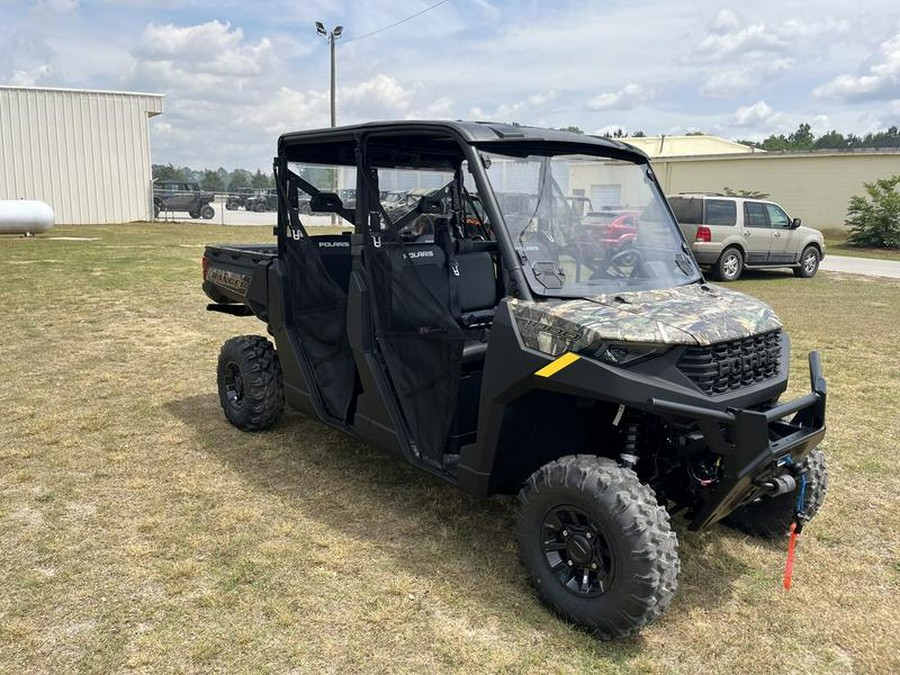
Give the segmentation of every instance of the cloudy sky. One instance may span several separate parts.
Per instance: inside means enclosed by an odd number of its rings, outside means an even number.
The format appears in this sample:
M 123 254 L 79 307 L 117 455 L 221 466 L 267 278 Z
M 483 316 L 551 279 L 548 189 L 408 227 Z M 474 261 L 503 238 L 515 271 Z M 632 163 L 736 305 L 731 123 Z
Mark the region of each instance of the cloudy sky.
M 143 91 L 166 94 L 165 114 L 150 120 L 153 162 L 202 167 L 268 168 L 280 132 L 329 125 L 329 48 L 315 32 L 314 21 L 345 27 L 337 46 L 337 118 L 339 124 L 381 119 L 416 118 L 488 119 L 546 126 L 578 126 L 591 134 L 618 128 L 655 135 L 701 131 L 731 138 L 761 139 L 773 133 L 789 133 L 806 120 L 817 134 L 834 129 L 860 134 L 900 124 L 900 4 L 895 0 L 757 0 L 752 4 L 701 0 L 450 0 L 392 29 L 372 33 L 436 4 L 438 0 L 333 0 L 0 0 L 0 84 Z

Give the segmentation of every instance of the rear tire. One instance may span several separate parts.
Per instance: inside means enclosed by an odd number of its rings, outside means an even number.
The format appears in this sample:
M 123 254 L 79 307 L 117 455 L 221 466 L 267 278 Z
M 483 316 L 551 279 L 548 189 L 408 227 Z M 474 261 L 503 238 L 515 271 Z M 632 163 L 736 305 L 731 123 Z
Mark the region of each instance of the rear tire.
M 530 477 L 518 497 L 519 506 L 517 533 L 521 558 L 531 581 L 543 601 L 564 618 L 587 628 L 603 639 L 620 638 L 634 633 L 657 618 L 670 603 L 675 593 L 680 566 L 677 550 L 677 537 L 670 527 L 668 513 L 657 501 L 652 489 L 641 483 L 633 471 L 620 467 L 610 459 L 580 455 L 563 457 L 540 468 Z
M 744 264 L 743 255 L 739 249 L 733 247 L 725 249 L 714 266 L 714 271 L 715 275 L 719 280 L 727 282 L 737 280 L 740 276 L 742 272 Z
M 800 258 L 800 266 L 793 269 L 793 273 L 796 277 L 803 278 L 810 278 L 814 276 L 818 269 L 821 257 L 818 249 L 811 245 L 804 248 Z
M 283 375 L 276 351 L 269 340 L 261 336 L 249 335 L 229 339 L 222 346 L 218 360 L 217 379 L 220 402 L 227 418 L 236 427 L 245 431 L 259 431 L 271 428 L 282 415 L 284 408 Z
M 726 523 L 748 534 L 764 538 L 775 539 L 788 535 L 793 518 L 798 495 L 796 491 L 773 498 L 762 498 L 735 510 L 725 519 Z M 823 502 L 827 491 L 828 475 L 824 452 L 817 448 L 811 452 L 807 461 L 807 482 L 804 500 L 804 510 L 809 520 L 816 514 Z

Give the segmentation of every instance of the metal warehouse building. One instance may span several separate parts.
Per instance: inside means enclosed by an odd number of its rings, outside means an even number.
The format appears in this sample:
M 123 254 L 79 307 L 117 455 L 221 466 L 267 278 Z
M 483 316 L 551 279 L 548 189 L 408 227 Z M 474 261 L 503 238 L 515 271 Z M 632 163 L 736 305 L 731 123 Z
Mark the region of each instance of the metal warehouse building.
M 46 202 L 54 209 L 57 224 L 110 223 L 152 219 L 152 184 L 148 118 L 163 113 L 163 96 L 155 94 L 103 91 L 0 86 L 0 199 L 34 199 Z

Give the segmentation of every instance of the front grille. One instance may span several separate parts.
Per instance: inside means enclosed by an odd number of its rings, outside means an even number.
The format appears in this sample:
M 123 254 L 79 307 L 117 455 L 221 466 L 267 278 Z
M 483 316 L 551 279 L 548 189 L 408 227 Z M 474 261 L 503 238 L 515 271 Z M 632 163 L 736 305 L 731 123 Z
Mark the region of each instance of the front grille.
M 678 363 L 678 368 L 697 386 L 708 395 L 719 394 L 751 385 L 775 376 L 780 372 L 781 350 L 781 330 L 776 330 L 768 333 L 711 345 L 691 347 L 685 351 Z

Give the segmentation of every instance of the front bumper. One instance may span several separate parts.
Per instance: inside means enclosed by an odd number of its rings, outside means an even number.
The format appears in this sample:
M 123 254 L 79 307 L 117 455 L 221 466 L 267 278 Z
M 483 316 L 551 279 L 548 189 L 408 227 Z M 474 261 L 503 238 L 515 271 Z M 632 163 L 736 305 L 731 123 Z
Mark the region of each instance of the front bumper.
M 819 352 L 812 351 L 809 356 L 811 393 L 789 402 L 781 404 L 764 411 L 730 408 L 724 411 L 655 398 L 649 400 L 649 411 L 657 414 L 696 421 L 710 450 L 723 458 L 722 475 L 691 519 L 690 529 L 698 530 L 721 519 L 743 503 L 765 493 L 762 483 L 784 471 L 784 466 L 799 466 L 825 436 L 826 383 L 822 373 Z

